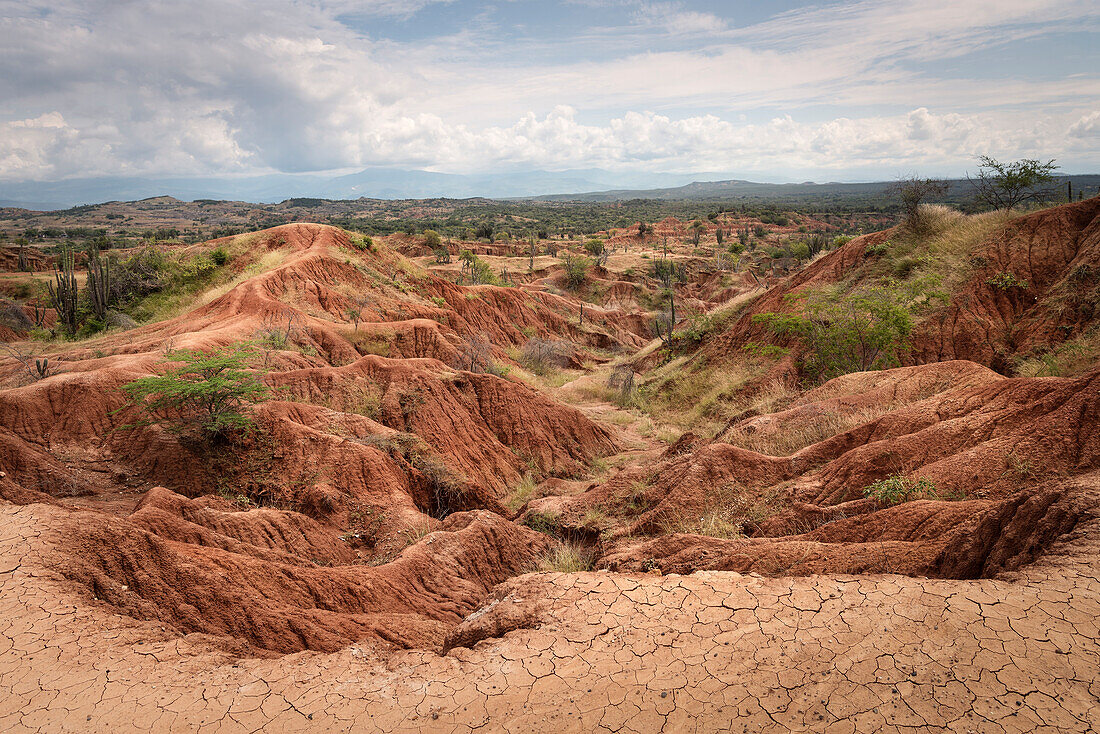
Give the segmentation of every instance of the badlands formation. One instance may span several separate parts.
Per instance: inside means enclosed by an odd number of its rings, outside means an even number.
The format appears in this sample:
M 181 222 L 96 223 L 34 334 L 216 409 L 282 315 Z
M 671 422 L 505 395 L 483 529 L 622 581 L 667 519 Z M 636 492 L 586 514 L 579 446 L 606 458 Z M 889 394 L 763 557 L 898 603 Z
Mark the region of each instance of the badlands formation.
M 36 347 L 53 364 L 45 378 L 27 373 L 27 334 L 8 328 L 0 375 L 0 731 L 447 731 L 854 731 L 1081 732 L 1100 729 L 1100 370 L 1095 349 L 1100 306 L 1100 198 L 1017 216 L 947 217 L 925 240 L 895 228 L 842 243 L 791 274 L 714 268 L 683 250 L 670 255 L 687 268 L 672 292 L 686 319 L 671 340 L 654 339 L 650 268 L 675 221 L 646 238 L 610 237 L 615 250 L 580 289 L 569 287 L 556 257 L 476 252 L 490 268 L 512 270 L 509 283 L 468 285 L 458 258 L 439 264 L 415 238 L 397 235 L 371 242 L 331 226 L 296 224 L 184 248 L 175 257 L 227 253 L 226 279 L 143 325 Z M 898 366 L 811 380 L 803 341 L 772 327 L 814 289 L 875 287 L 884 272 L 906 283 L 938 269 L 945 297 L 918 311 Z M 250 409 L 254 430 L 215 440 L 142 419 L 122 386 L 168 369 L 179 350 L 226 353 L 250 342 L 250 367 L 270 392 Z M 888 482 L 936 489 L 901 498 L 869 491 Z

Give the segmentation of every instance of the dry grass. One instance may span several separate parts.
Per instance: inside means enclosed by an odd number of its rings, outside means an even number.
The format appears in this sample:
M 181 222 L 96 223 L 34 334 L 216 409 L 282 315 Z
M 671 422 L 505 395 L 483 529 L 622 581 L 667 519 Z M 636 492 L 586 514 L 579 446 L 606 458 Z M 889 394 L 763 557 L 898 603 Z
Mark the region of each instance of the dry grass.
M 421 539 L 432 532 L 430 523 L 426 518 L 424 520 L 415 524 L 410 527 L 398 532 L 398 535 L 403 538 L 405 546 L 409 546 L 414 544 Z
M 288 255 L 288 250 L 281 249 L 265 252 L 239 274 L 229 281 L 214 286 L 204 291 L 189 303 L 183 303 L 175 304 L 179 312 L 191 307 L 204 305 L 213 301 L 249 279 L 278 267 L 285 261 Z M 231 257 L 235 257 L 235 253 L 247 244 L 247 240 L 241 240 L 245 244 L 240 244 L 235 239 L 228 249 Z M 157 320 L 179 314 L 171 313 L 163 316 L 159 316 Z
M 618 426 L 623 426 L 630 425 L 638 421 L 638 417 L 627 412 L 621 411 L 613 411 L 601 416 L 602 420 L 610 424 Z
M 733 429 L 723 437 L 726 442 L 755 452 L 778 457 L 786 457 L 802 449 L 880 417 L 891 411 L 896 406 L 884 404 L 841 415 L 833 412 L 819 414 L 808 419 L 800 418 L 788 422 L 773 430 L 748 432 L 743 429 Z
M 1100 326 L 1094 326 L 1086 332 L 1056 347 L 1047 353 L 1028 358 L 1020 362 L 1015 369 L 1018 376 L 1032 377 L 1054 376 L 1061 377 L 1076 377 L 1092 370 L 1100 360 Z
M 723 395 L 711 408 L 711 425 L 713 429 L 709 435 L 713 436 L 731 421 L 745 416 L 770 414 L 787 409 L 798 395 L 798 391 L 780 380 L 774 380 L 756 390 L 750 391 L 743 390 L 734 392 L 732 396 Z M 701 433 L 700 429 L 696 428 L 695 433 Z
M 660 415 L 662 420 L 683 430 L 691 429 L 697 433 L 713 433 L 725 422 L 724 416 L 729 413 L 729 405 L 757 372 L 754 368 L 738 363 L 733 363 L 716 368 L 680 369 L 667 372 L 664 367 L 647 382 L 645 392 L 647 399 L 644 404 L 650 415 Z
M 594 552 L 577 544 L 568 542 L 558 542 L 538 561 L 538 570 L 545 572 L 576 573 L 590 571 L 594 569 L 595 557 Z
M 368 354 L 385 357 L 390 357 L 390 344 L 385 335 L 364 331 L 344 330 L 341 335 L 361 354 Z
M 670 518 L 661 524 L 664 533 L 686 533 L 728 539 L 743 538 L 752 527 L 777 514 L 787 504 L 780 490 L 771 489 L 757 496 L 734 484 L 728 484 L 709 496 L 703 509 L 698 516 L 682 516 Z
M 950 292 L 966 278 L 972 267 L 971 258 L 977 246 L 1016 215 L 997 211 L 971 215 L 965 215 L 950 208 L 936 205 L 921 207 L 922 225 L 920 232 L 903 231 L 889 244 L 889 258 L 882 262 L 892 268 L 904 267 L 901 277 L 907 277 L 910 272 L 917 271 L 939 277 L 942 288 Z M 899 275 L 895 270 L 890 275 Z
M 582 525 L 587 528 L 598 528 L 603 525 L 607 518 L 605 511 L 601 507 L 594 506 L 587 509 L 583 518 Z

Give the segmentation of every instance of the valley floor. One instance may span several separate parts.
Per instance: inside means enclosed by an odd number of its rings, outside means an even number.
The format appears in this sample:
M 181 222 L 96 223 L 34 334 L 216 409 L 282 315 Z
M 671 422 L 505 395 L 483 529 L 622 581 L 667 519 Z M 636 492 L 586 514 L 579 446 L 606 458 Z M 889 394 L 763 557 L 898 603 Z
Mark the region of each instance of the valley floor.
M 447 654 L 413 651 L 385 654 L 356 644 L 335 653 L 304 652 L 270 659 L 238 659 L 199 634 L 177 636 L 158 624 L 113 615 L 102 606 L 73 597 L 51 567 L 57 513 L 43 506 L 3 507 L 0 542 L 0 725 L 3 731 L 416 731 L 751 731 L 916 731 L 930 728 L 981 732 L 1090 731 L 1100 727 L 1100 523 L 1082 528 L 1040 562 L 1009 578 L 974 581 L 934 580 L 885 575 L 770 578 L 725 572 L 659 577 L 602 573 L 525 575 L 507 582 L 466 626 L 492 626 L 505 637 Z

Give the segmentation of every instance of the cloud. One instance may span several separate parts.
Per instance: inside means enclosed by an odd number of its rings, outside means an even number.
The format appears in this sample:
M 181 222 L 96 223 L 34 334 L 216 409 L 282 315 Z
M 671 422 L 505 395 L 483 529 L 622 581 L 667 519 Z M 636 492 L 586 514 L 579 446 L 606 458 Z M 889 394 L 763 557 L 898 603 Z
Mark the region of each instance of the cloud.
M 1095 111 L 1083 116 L 1071 125 L 1068 130 L 1068 135 L 1072 138 L 1100 138 L 1100 111 Z
M 402 18 L 426 10 L 433 0 L 353 2 L 349 0 L 206 0 L 121 3 L 110 0 L 0 0 L 0 34 L 10 41 L 0 51 L 0 179 L 17 180 L 109 175 L 323 171 L 375 165 L 415 166 L 457 172 L 524 166 L 549 169 L 595 166 L 657 171 L 728 170 L 831 172 L 917 168 L 959 173 L 979 151 L 1005 157 L 1073 153 L 1081 160 L 1100 162 L 1097 108 L 1100 86 L 1090 71 L 1058 79 L 944 79 L 912 66 L 928 56 L 1022 38 L 1068 22 L 1087 29 L 1100 11 L 1076 0 L 954 3 L 930 0 L 918 10 L 881 2 L 813 7 L 745 27 L 682 3 L 615 0 L 630 20 L 622 26 L 550 40 L 489 37 L 475 24 L 423 42 L 390 41 L 341 22 L 342 16 Z
M 356 17 L 394 17 L 404 19 L 410 18 L 425 8 L 434 5 L 451 3 L 455 0 L 319 0 L 317 4 L 323 10 L 337 16 Z
M 681 2 L 642 2 L 634 13 L 635 22 L 642 26 L 656 27 L 672 34 L 711 34 L 723 31 L 727 28 L 726 21 L 714 14 L 689 10 Z

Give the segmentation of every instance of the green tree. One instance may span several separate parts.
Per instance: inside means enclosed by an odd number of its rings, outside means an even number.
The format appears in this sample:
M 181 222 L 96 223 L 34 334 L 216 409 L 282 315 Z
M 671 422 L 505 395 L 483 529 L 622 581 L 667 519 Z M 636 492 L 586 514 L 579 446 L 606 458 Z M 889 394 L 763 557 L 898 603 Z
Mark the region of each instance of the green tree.
M 424 243 L 430 248 L 435 249 L 441 247 L 442 239 L 439 233 L 431 229 L 423 231 Z
M 494 226 L 492 222 L 485 221 L 479 224 L 474 232 L 476 238 L 481 239 L 485 239 L 491 241 L 494 233 Z
M 123 386 L 122 390 L 129 396 L 131 404 L 147 416 L 144 424 L 166 425 L 175 431 L 196 427 L 208 438 L 212 439 L 250 430 L 254 424 L 249 414 L 250 406 L 268 398 L 271 392 L 248 367 L 248 360 L 256 355 L 251 343 L 241 343 L 226 351 L 176 350 L 168 353 L 159 374 L 138 379 Z
M 1010 163 L 1003 163 L 983 154 L 978 157 L 979 169 L 975 178 L 968 175 L 968 179 L 974 188 L 976 197 L 981 201 L 996 209 L 1010 210 L 1026 201 L 1038 201 L 1047 197 L 1051 191 L 1049 185 L 1054 182 L 1053 172 L 1059 168 L 1052 159 L 1045 163 L 1035 159 L 1024 159 Z
M 701 220 L 695 220 L 691 226 L 693 245 L 699 245 L 701 234 L 706 230 L 706 226 Z

